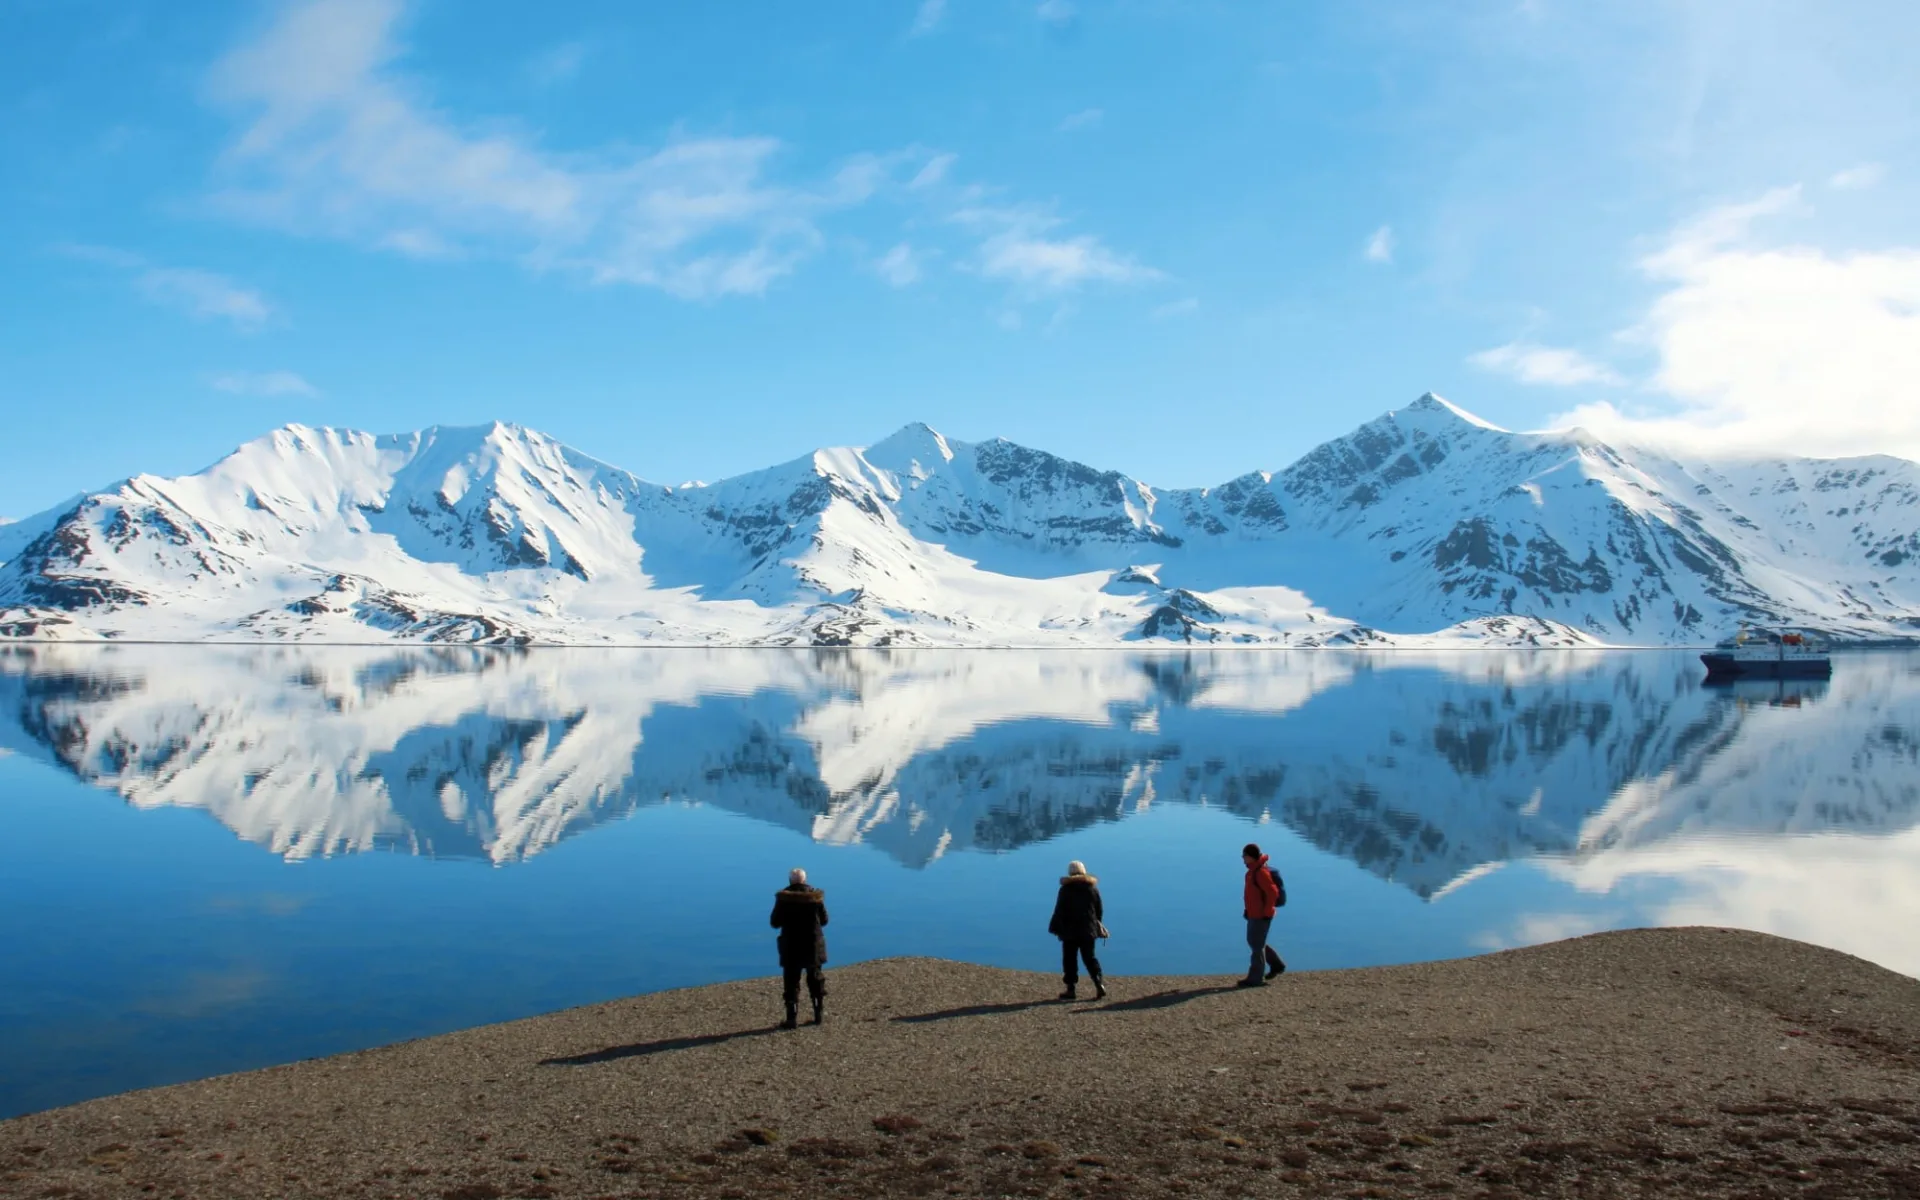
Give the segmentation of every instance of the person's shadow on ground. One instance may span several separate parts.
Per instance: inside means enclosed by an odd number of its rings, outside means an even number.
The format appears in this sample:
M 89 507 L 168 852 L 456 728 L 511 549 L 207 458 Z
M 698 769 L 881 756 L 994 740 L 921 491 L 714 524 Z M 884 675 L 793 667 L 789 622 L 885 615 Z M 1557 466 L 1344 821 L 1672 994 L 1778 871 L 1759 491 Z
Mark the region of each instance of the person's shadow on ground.
M 969 1017 L 1000 1015 L 1060 1003 L 1055 1000 L 1035 1000 L 1019 1002 L 968 1006 L 928 1013 L 892 1017 L 895 1023 L 915 1024 Z
M 1093 1015 L 1106 1013 L 1163 1009 L 1204 997 L 1236 991 L 1236 985 L 1228 984 L 1184 989 L 1174 989 L 1076 1010 L 1074 1015 Z
M 680 1037 L 606 1048 L 582 1054 L 541 1060 L 541 1066 L 584 1066 L 724 1043 L 737 1039 L 763 1036 L 780 1032 L 777 1026 L 715 1034 Z M 1235 991 L 1234 985 L 1217 985 L 1197 988 L 1167 990 L 1143 996 L 1073 1009 L 1073 1015 L 1092 1015 L 1106 1013 L 1163 1009 L 1204 997 Z M 967 1006 L 927 1013 L 891 1017 L 894 1023 L 917 1024 L 972 1017 L 1003 1015 L 1039 1007 L 1071 1003 L 1057 1000 L 1033 1000 L 1017 1002 Z
M 1236 991 L 1235 986 L 1230 984 L 1163 991 L 1135 998 L 1098 1003 L 1073 1008 L 1073 1014 L 1077 1015 L 1162 1009 L 1207 996 Z M 1002 1015 L 1041 1007 L 1070 1004 L 1074 1002 L 1055 1000 L 1033 1000 L 1020 1002 L 969 1006 L 891 1018 L 896 1023 L 919 1024 L 960 1018 Z
M 718 1044 L 738 1039 L 769 1035 L 779 1031 L 779 1025 L 762 1028 L 707 1035 L 690 1036 L 611 1047 L 577 1055 L 552 1058 L 541 1061 L 540 1065 L 557 1066 L 582 1066 Z

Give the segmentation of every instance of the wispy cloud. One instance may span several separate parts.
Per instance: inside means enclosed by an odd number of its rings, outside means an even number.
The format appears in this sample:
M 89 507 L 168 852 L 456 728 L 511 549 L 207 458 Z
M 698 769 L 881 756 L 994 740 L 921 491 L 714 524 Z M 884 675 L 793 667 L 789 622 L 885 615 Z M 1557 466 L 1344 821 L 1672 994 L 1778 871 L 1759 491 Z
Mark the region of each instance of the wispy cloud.
M 401 0 L 309 0 L 281 10 L 276 20 L 217 64 L 208 87 L 213 101 L 244 116 L 245 125 L 223 156 L 217 205 L 228 213 L 302 233 L 336 237 L 421 257 L 483 252 L 518 258 L 536 267 L 574 269 L 595 282 L 637 284 L 691 299 L 760 292 L 796 267 L 824 241 L 816 223 L 824 214 L 865 202 L 892 170 L 912 167 L 903 159 L 857 156 L 823 181 L 793 185 L 772 178 L 784 147 L 767 137 L 680 137 L 651 152 L 554 153 L 511 124 L 474 125 L 433 104 L 425 86 L 399 72 Z
M 909 189 L 920 190 L 933 187 L 945 181 L 957 157 L 954 153 L 939 153 L 928 159 L 909 181 Z
M 1659 249 L 1641 259 L 1640 270 L 1663 288 L 1643 319 L 1623 336 L 1652 348 L 1659 362 L 1649 384 L 1661 399 L 1626 412 L 1609 403 L 1583 406 L 1555 418 L 1610 436 L 1714 455 L 1783 453 L 1834 456 L 1892 452 L 1920 461 L 1920 361 L 1920 247 L 1894 247 L 1874 252 L 1841 254 L 1758 235 L 1762 221 L 1800 208 L 1799 188 L 1780 188 L 1749 202 L 1713 209 L 1677 229 Z
M 1053 293 L 1068 291 L 1093 282 L 1128 284 L 1162 279 L 1161 273 L 1107 247 L 1096 235 L 1059 236 L 1056 232 L 1066 222 L 1037 207 L 1009 208 L 974 207 L 955 213 L 955 220 L 983 235 L 975 268 L 985 277 L 1007 281 L 1026 292 Z
M 1472 354 L 1467 361 L 1483 369 L 1508 376 L 1526 384 L 1551 386 L 1620 385 L 1626 382 L 1609 367 L 1589 359 L 1576 350 L 1544 346 L 1518 341 Z
M 1381 264 L 1389 264 L 1393 262 L 1395 247 L 1395 238 L 1391 225 L 1382 225 L 1370 235 L 1365 245 L 1363 253 L 1366 261 Z
M 1036 15 L 1041 21 L 1054 25 L 1062 25 L 1072 22 L 1078 14 L 1077 6 L 1068 0 L 1043 0 L 1036 9 Z
M 923 0 L 917 10 L 915 19 L 908 33 L 909 37 L 925 36 L 937 30 L 942 23 L 946 14 L 947 0 Z
M 1882 181 L 1885 175 L 1885 167 L 1877 163 L 1868 163 L 1835 173 L 1829 178 L 1828 185 L 1835 190 L 1860 190 L 1872 188 Z
M 259 292 L 218 273 L 190 268 L 156 268 L 144 269 L 137 277 L 137 285 L 142 293 L 154 302 L 179 308 L 198 318 L 223 320 L 243 331 L 253 331 L 265 324 L 272 315 L 272 307 Z
M 224 321 L 242 332 L 253 332 L 264 326 L 276 313 L 273 306 L 262 293 L 219 273 L 195 268 L 163 266 L 152 262 L 140 255 L 108 246 L 70 245 L 59 248 L 66 255 L 126 272 L 137 292 L 152 303 L 184 312 L 196 318 Z
M 1201 302 L 1195 297 L 1185 297 L 1157 306 L 1152 310 L 1151 315 L 1155 320 L 1163 320 L 1190 315 L 1198 311 Z
M 432 230 L 417 228 L 402 228 L 383 235 L 377 244 L 380 248 L 393 251 L 406 257 L 425 260 L 462 258 L 463 253 L 460 248 Z
M 298 396 L 311 398 L 320 395 L 319 389 L 294 372 L 282 370 L 260 372 L 234 371 L 217 373 L 209 376 L 207 383 L 216 390 L 236 395 L 264 397 Z
M 1103 121 L 1104 113 L 1102 109 L 1096 107 L 1082 110 L 1069 115 L 1060 121 L 1056 129 L 1061 132 L 1071 132 L 1098 127 Z
M 896 288 L 909 286 L 921 279 L 922 271 L 918 258 L 910 245 L 904 242 L 894 246 L 874 263 L 875 270 L 887 283 Z
M 1656 279 L 1682 278 L 1720 255 L 1729 247 L 1746 239 L 1752 226 L 1760 220 L 1785 213 L 1799 207 L 1802 188 L 1794 185 L 1770 190 L 1753 200 L 1710 209 L 1678 227 L 1669 237 L 1664 246 L 1643 258 L 1640 263 L 1642 272 Z
M 587 57 L 588 45 L 583 41 L 574 40 L 558 44 L 538 54 L 527 65 L 528 76 L 539 86 L 553 86 L 566 82 L 577 76 Z

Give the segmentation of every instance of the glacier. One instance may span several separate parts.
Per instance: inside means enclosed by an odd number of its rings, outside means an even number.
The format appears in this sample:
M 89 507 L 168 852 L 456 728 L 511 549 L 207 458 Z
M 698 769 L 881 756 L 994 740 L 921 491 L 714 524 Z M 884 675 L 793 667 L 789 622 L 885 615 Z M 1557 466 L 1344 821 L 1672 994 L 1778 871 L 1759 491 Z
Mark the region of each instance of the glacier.
M 1920 465 L 1888 456 L 1689 461 L 1642 447 L 1610 445 L 1581 430 L 1511 433 L 1430 394 L 1315 449 L 1281 471 L 1255 471 L 1210 488 L 1166 489 L 1003 440 L 963 443 L 916 423 L 869 447 L 824 449 L 775 467 L 708 484 L 656 485 L 516 424 L 432 428 L 397 436 L 291 425 L 244 445 L 202 472 L 172 479 L 143 474 L 0 527 L 0 640 L 733 646 L 1056 647 L 1178 642 L 1296 648 L 1683 645 L 1715 642 L 1742 622 L 1798 625 L 1869 643 L 1920 639 Z

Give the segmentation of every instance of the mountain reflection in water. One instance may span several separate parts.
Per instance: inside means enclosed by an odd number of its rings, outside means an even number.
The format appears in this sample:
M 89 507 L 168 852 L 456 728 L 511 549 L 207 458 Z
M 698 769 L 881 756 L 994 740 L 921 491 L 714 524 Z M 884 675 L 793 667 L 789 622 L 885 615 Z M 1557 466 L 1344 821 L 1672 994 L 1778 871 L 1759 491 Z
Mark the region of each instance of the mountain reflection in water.
M 1831 681 L 1706 688 L 1695 656 L 1680 652 L 611 651 L 19 645 L 0 650 L 0 906 L 0 1117 L 116 1091 L 323 1055 L 647 991 L 764 974 L 772 964 L 766 904 L 792 864 L 806 865 L 833 895 L 835 963 L 908 952 L 1043 970 L 1058 962 L 1044 925 L 1065 860 L 1082 857 L 1102 876 L 1115 976 L 1241 970 L 1239 845 L 1252 838 L 1277 853 L 1293 899 L 1275 927 L 1285 956 L 1301 970 L 1446 957 L 1635 924 L 1727 924 L 1798 937 L 1920 975 L 1920 654 L 1887 651 L 1842 656 Z
M 41 646 L 0 649 L 0 745 L 48 761 L 141 807 L 202 808 L 245 839 L 291 860 L 377 849 L 512 864 L 648 805 L 686 801 L 732 811 L 831 843 L 867 843 L 912 868 L 964 851 L 1005 851 L 1167 804 L 1200 805 L 1286 826 L 1312 844 L 1427 898 L 1506 860 L 1638 854 L 1682 838 L 1822 833 L 1893 834 L 1920 826 L 1920 674 L 1912 657 L 1895 653 L 1844 658 L 1833 680 L 1703 687 L 1694 656 L 1667 652 L 1268 653 L 669 650 L 647 651 Z

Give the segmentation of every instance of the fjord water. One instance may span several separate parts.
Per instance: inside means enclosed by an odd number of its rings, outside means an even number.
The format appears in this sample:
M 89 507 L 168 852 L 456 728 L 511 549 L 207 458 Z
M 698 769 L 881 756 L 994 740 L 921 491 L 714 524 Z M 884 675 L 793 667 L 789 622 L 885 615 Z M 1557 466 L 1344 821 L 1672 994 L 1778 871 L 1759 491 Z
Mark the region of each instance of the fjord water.
M 1072 857 L 1101 877 L 1113 936 L 1102 954 L 1115 974 L 1241 970 L 1239 845 L 1255 839 L 1274 852 L 1292 894 L 1275 936 L 1295 970 L 1445 958 L 1620 926 L 1709 923 L 1781 932 L 1920 975 L 1920 654 L 1894 651 L 1841 655 L 1831 681 L 1706 688 L 1696 656 L 1680 651 L 1270 652 L 739 650 L 618 651 L 38 645 L 0 648 L 0 1117 L 118 1091 L 347 1050 L 644 991 L 768 973 L 774 961 L 766 911 L 789 866 L 805 865 L 828 894 L 833 962 L 915 953 L 1046 970 L 1058 962 L 1045 928 L 1057 876 Z

